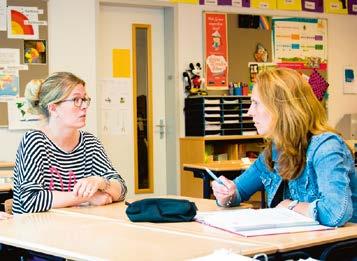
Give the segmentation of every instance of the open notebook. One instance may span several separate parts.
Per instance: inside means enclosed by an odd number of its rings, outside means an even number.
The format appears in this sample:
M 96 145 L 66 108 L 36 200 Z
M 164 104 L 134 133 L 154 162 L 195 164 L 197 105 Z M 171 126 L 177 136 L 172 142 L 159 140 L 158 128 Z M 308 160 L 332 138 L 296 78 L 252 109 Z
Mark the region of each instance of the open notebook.
M 245 236 L 250 236 L 274 234 L 308 231 L 331 229 L 330 227 L 322 226 L 316 221 L 308 217 L 302 215 L 294 211 L 283 208 L 268 208 L 266 209 L 246 209 L 228 210 L 204 212 L 198 212 L 195 218 L 195 220 L 201 223 L 235 233 Z

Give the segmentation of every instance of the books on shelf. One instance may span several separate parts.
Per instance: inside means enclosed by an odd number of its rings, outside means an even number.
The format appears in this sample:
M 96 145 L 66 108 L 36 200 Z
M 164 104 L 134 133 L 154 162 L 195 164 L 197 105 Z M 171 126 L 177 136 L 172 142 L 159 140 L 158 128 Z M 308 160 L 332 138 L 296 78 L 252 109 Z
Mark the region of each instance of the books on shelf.
M 245 236 L 252 236 L 274 234 L 308 231 L 331 229 L 330 227 L 319 225 L 319 223 L 311 218 L 307 217 L 296 212 L 285 208 L 267 208 L 265 209 L 247 209 L 225 210 L 205 212 L 198 212 L 195 218 L 196 221 L 214 227 L 238 234 Z

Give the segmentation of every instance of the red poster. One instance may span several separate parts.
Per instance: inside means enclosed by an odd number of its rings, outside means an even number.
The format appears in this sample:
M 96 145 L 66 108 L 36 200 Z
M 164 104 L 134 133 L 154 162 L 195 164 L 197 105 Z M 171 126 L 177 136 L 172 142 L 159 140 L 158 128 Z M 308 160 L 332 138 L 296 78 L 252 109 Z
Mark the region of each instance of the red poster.
M 227 31 L 226 14 L 220 13 L 205 13 L 205 61 L 206 81 L 206 85 L 208 89 L 228 89 L 228 84 L 227 82 L 228 78 L 228 62 Z

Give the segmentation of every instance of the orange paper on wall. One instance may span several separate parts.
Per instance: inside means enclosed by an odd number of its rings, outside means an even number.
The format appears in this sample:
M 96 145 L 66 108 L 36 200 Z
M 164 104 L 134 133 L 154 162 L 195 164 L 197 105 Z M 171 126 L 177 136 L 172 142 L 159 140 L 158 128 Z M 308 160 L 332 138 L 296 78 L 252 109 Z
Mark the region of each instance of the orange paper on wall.
M 112 57 L 113 65 L 112 63 L 113 73 L 113 77 L 118 78 L 129 78 L 130 76 L 130 50 L 128 49 L 113 49 L 112 53 Z

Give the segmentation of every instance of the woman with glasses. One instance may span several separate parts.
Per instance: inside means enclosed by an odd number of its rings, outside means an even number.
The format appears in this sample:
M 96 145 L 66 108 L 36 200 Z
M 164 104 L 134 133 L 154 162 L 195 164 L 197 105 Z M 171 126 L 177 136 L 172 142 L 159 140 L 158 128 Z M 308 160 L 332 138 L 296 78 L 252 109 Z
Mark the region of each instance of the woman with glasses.
M 80 129 L 86 125 L 87 110 L 91 100 L 86 93 L 85 82 L 73 74 L 66 72 L 59 72 L 51 75 L 43 81 L 32 81 L 26 86 L 25 95 L 29 103 L 31 110 L 43 116 L 45 123 L 39 130 L 32 130 L 25 133 L 20 143 L 17 153 L 14 171 L 14 182 L 13 213 L 43 212 L 51 209 L 79 205 L 83 203 L 94 205 L 103 205 L 124 199 L 127 189 L 124 181 L 114 168 L 108 158 L 100 141 L 93 135 Z

